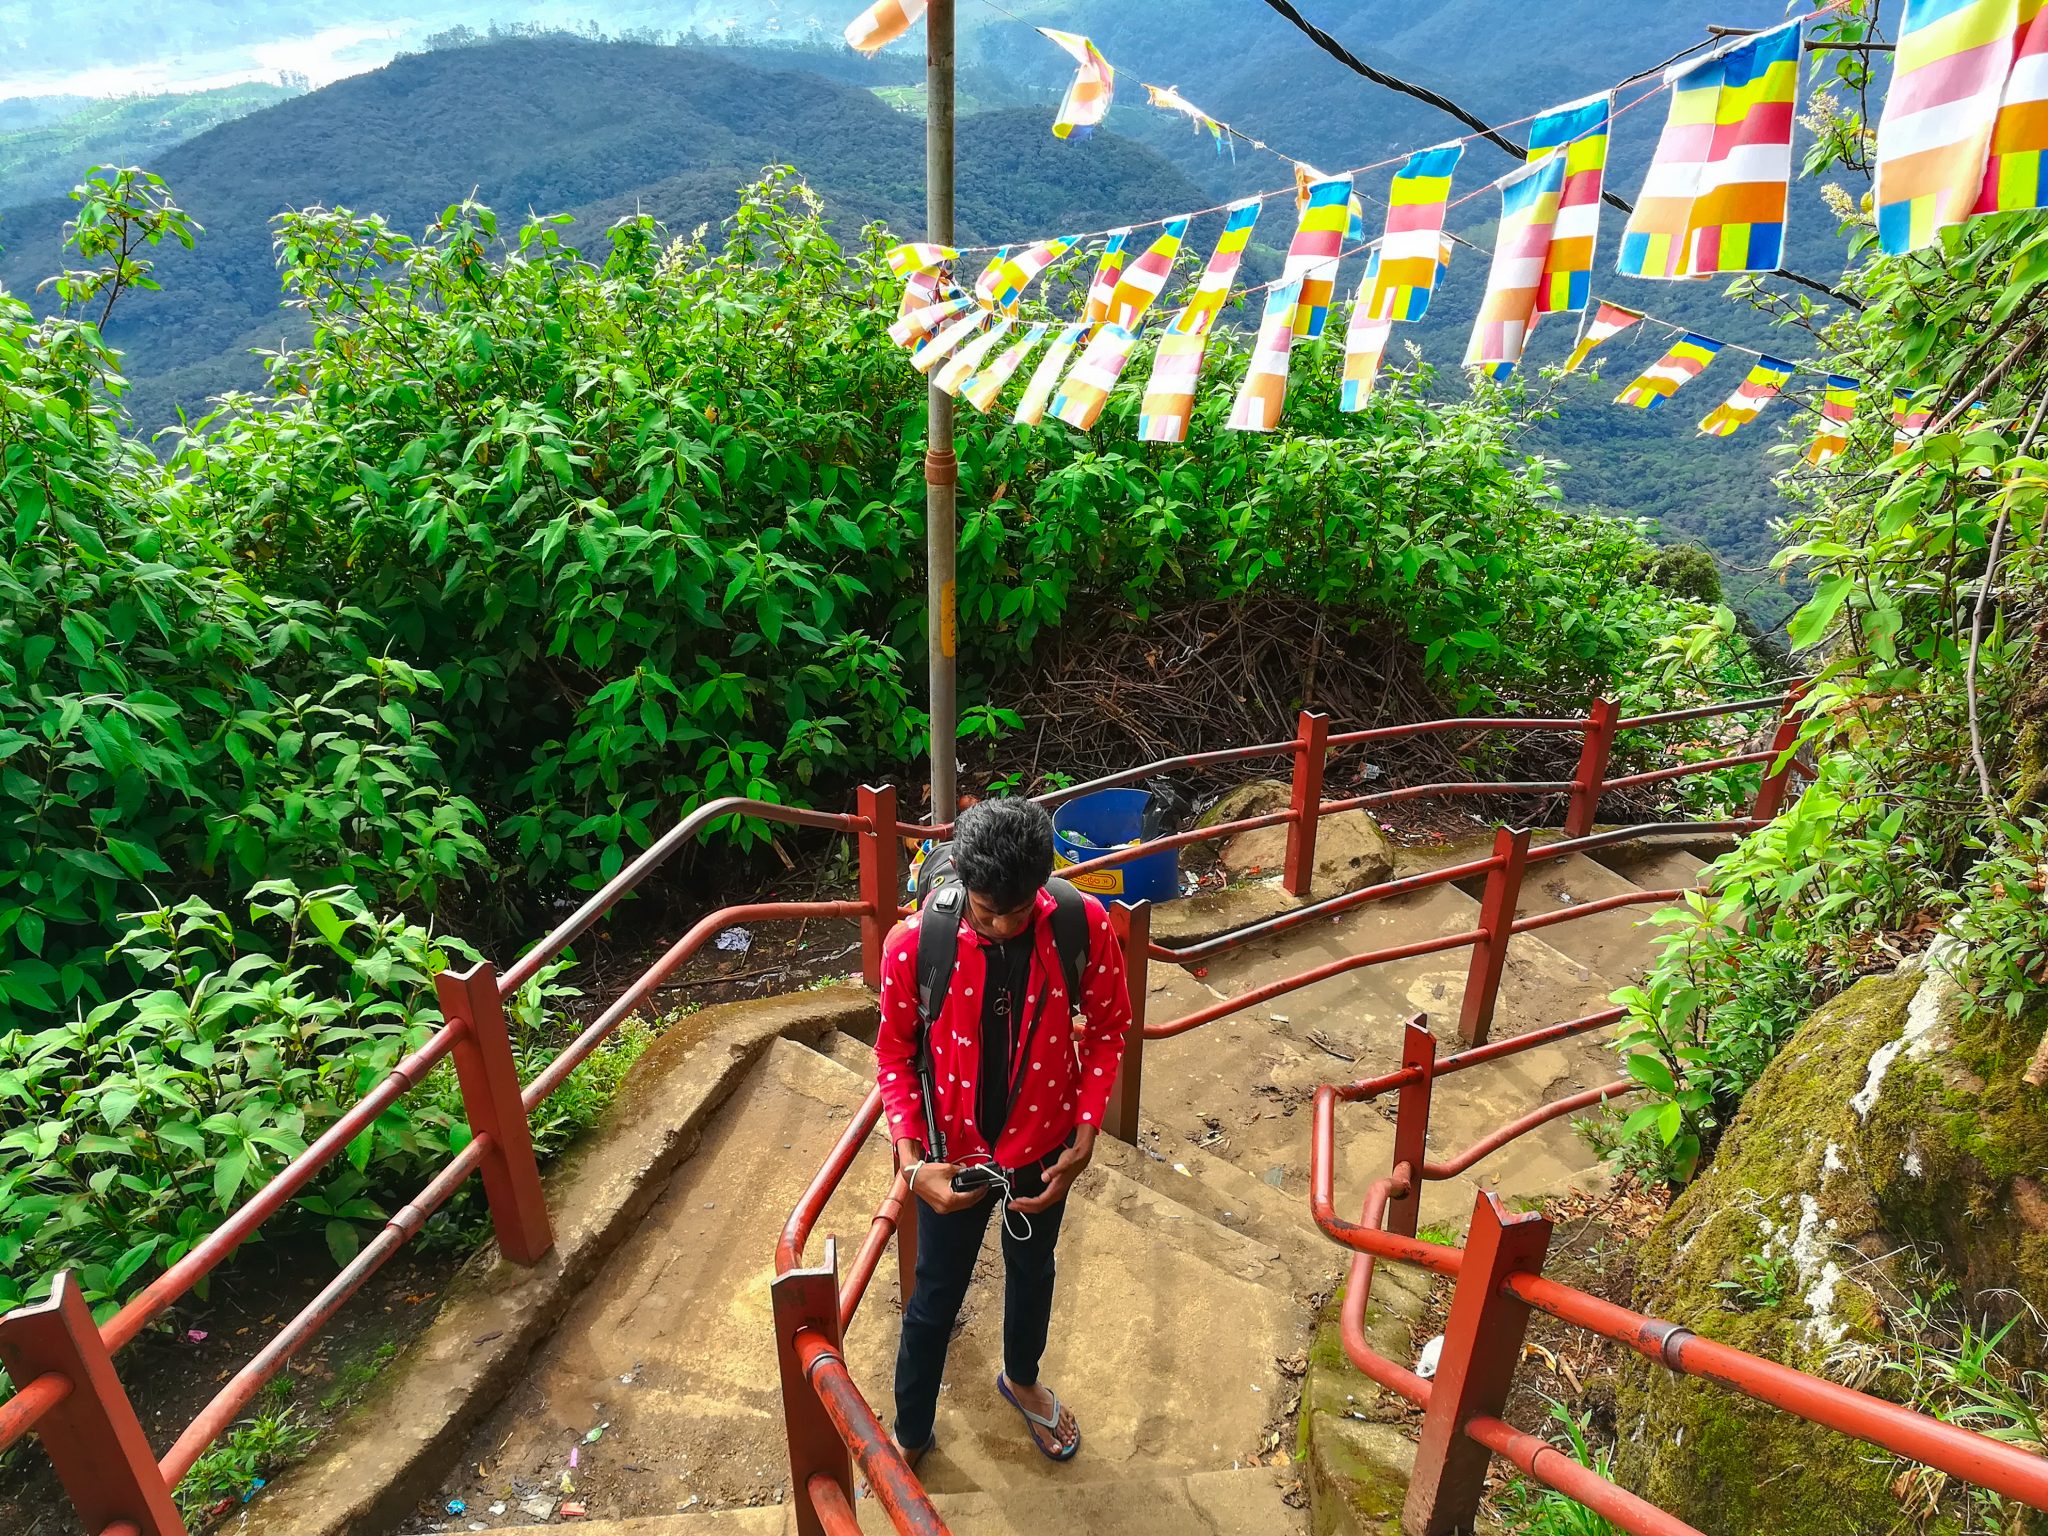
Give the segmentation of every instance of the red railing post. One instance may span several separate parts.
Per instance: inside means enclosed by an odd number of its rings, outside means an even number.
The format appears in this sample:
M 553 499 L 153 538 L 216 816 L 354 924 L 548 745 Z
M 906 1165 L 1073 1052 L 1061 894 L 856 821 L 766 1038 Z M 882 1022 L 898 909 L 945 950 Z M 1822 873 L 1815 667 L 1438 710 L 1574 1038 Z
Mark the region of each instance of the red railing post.
M 1138 1144 L 1147 994 L 1149 990 L 1150 903 L 1142 901 L 1135 903 L 1114 902 L 1110 910 L 1112 929 L 1124 953 L 1131 1014 L 1123 1055 L 1105 1116 L 1103 1132 L 1131 1144 Z
M 1284 885 L 1295 897 L 1306 898 L 1311 894 L 1329 731 L 1329 716 L 1322 712 L 1303 710 L 1299 713 L 1294 755 L 1287 850 L 1285 858 Z
M 1462 1003 L 1459 1027 L 1460 1040 L 1467 1048 L 1485 1043 L 1489 1037 L 1524 875 L 1530 841 L 1529 829 L 1497 829 L 1493 865 L 1481 900 L 1481 938 L 1475 943 Z
M 827 1239 L 821 1268 L 787 1271 L 772 1282 L 771 1296 L 798 1536 L 826 1536 L 827 1528 L 816 1507 L 810 1488 L 811 1479 L 821 1474 L 840 1489 L 849 1505 L 853 1500 L 851 1455 L 811 1384 L 797 1346 L 798 1335 L 807 1331 L 828 1340 L 836 1353 L 841 1347 L 836 1239 Z
M 892 786 L 861 786 L 857 793 L 857 813 L 868 821 L 868 830 L 858 833 L 859 891 L 864 911 L 861 920 L 864 979 L 870 990 L 880 991 L 884 943 L 895 925 L 902 888 L 901 844 L 897 836 L 897 790 Z
M 1806 690 L 1803 685 L 1790 689 L 1781 708 L 1770 749 L 1781 761 L 1767 766 L 1751 811 L 1752 819 L 1766 822 L 1775 819 L 1782 809 L 1793 770 L 1791 755 L 1798 739 L 1801 723 L 1798 708 Z
M 1401 1068 L 1419 1072 L 1417 1079 L 1404 1083 L 1398 1091 L 1393 1167 L 1397 1171 L 1404 1163 L 1412 1170 L 1408 1193 L 1391 1196 L 1385 1216 L 1385 1229 L 1403 1237 L 1417 1236 L 1421 1194 L 1431 1112 L 1434 1071 L 1438 1053 L 1436 1040 L 1423 1014 L 1409 1020 L 1403 1032 Z
M 36 1430 L 83 1529 L 96 1534 L 126 1522 L 142 1536 L 185 1536 L 186 1528 L 74 1276 L 60 1273 L 47 1302 L 18 1308 L 0 1320 L 0 1362 L 17 1385 L 54 1373 L 71 1382 L 73 1390 L 43 1415 Z
M 1565 825 L 1566 837 L 1575 838 L 1589 835 L 1595 826 L 1606 774 L 1620 719 L 1619 706 L 1613 701 L 1601 697 L 1593 702 L 1585 732 L 1581 758 L 1574 776 Z
M 480 1168 L 495 1235 L 504 1258 L 522 1265 L 536 1264 L 553 1246 L 553 1236 L 524 1106 L 518 1065 L 512 1049 L 494 968 L 484 961 L 463 972 L 443 971 L 435 980 L 444 1019 L 456 1026 L 452 1052 L 465 1112 L 473 1134 L 491 1141 Z
M 1551 1223 L 1539 1213 L 1509 1216 L 1494 1195 L 1482 1192 L 1478 1198 L 1445 1330 L 1441 1361 L 1425 1412 L 1401 1527 L 1406 1536 L 1449 1536 L 1472 1528 L 1481 1498 L 1491 1452 L 1468 1435 L 1465 1428 L 1474 1416 L 1496 1416 L 1504 1409 L 1523 1345 L 1530 1308 L 1501 1289 L 1508 1276 L 1518 1273 L 1540 1273 L 1551 1236 Z

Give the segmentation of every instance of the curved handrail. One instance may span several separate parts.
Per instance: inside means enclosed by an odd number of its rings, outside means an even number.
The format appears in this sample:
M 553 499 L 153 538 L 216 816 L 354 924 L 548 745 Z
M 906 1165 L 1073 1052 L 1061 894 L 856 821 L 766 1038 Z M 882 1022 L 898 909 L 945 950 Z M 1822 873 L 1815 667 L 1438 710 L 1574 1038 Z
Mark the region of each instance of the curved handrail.
M 1696 1377 L 2038 1509 L 2048 1509 L 2048 1458 L 1695 1334 L 1683 1325 L 1648 1317 L 1537 1273 L 1512 1271 L 1498 1281 L 1500 1292 L 1571 1326 L 1609 1338 L 1678 1373 Z M 1370 1185 L 1357 1225 L 1340 1220 L 1334 1211 L 1335 1107 L 1341 1098 L 1351 1103 L 1548 1042 L 1567 1027 L 1581 1033 L 1594 1019 L 1610 1023 L 1624 1012 L 1619 1010 L 1481 1047 L 1431 1068 L 1407 1068 L 1350 1086 L 1321 1085 L 1314 1100 L 1310 1179 L 1310 1211 L 1324 1235 L 1355 1252 L 1339 1329 L 1347 1357 L 1373 1380 L 1426 1407 L 1433 1387 L 1372 1348 L 1362 1329 L 1375 1262 L 1385 1258 L 1454 1277 L 1464 1272 L 1464 1253 L 1384 1230 L 1389 1201 L 1411 1193 L 1419 1172 L 1406 1162 Z M 1461 1430 L 1540 1480 L 1629 1530 L 1656 1536 L 1699 1536 L 1692 1527 L 1556 1452 L 1542 1440 L 1490 1416 L 1475 1416 Z M 1640 1085 L 1623 1080 L 1540 1107 L 1441 1162 L 1424 1161 L 1419 1177 L 1435 1181 L 1458 1176 L 1484 1157 L 1544 1124 Z
M 532 947 L 499 978 L 500 995 L 508 999 L 603 916 L 621 899 L 713 822 L 737 815 L 799 827 L 857 833 L 873 830 L 867 817 L 777 805 L 744 797 L 723 797 L 698 808 L 673 826 Z

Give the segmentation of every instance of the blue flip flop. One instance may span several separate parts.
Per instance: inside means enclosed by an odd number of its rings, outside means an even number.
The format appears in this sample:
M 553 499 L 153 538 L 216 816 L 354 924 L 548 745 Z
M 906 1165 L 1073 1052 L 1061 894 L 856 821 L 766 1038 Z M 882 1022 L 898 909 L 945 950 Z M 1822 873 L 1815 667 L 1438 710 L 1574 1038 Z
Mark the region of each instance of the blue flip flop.
M 1062 1407 L 1053 1393 L 1053 1412 L 1049 1418 L 1030 1411 L 1012 1392 L 1006 1375 L 999 1373 L 996 1383 L 999 1394 L 1026 1419 L 1027 1423 L 1048 1430 L 1057 1438 Z M 1075 1439 L 1071 1445 L 1059 1450 L 1050 1450 L 1035 1432 L 1030 1435 L 1033 1443 L 1043 1456 L 1056 1462 L 1070 1461 L 1077 1455 L 1081 1444 L 1080 1430 L 1077 1421 Z

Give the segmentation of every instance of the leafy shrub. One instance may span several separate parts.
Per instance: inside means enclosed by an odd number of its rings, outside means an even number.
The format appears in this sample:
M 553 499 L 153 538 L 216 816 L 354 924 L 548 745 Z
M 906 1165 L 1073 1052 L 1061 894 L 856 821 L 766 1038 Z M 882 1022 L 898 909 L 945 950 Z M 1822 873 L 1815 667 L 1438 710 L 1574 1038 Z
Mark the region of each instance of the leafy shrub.
M 40 1295 L 58 1269 L 75 1268 L 89 1300 L 106 1311 L 136 1282 L 175 1262 L 439 1027 L 432 978 L 451 963 L 475 958 L 464 944 L 369 910 L 348 886 L 303 893 L 279 881 L 255 889 L 244 928 L 199 898 L 135 915 L 118 949 L 153 986 L 92 1009 L 71 1024 L 0 1034 L 0 1307 Z M 282 1218 L 284 1231 L 318 1220 L 338 1262 L 353 1256 L 361 1227 L 381 1220 L 470 1139 L 451 1067 L 447 1063 L 379 1118 Z M 629 1035 L 622 1046 L 599 1054 L 544 1111 L 542 1146 L 551 1150 L 593 1117 L 641 1041 Z M 545 1063 L 561 1037 L 550 1006 L 563 998 L 555 967 L 524 988 L 507 1012 L 530 1071 Z
M 437 748 L 447 733 L 417 713 L 438 680 L 357 645 L 346 613 L 262 590 L 219 548 L 164 521 L 182 491 L 172 474 L 122 432 L 117 364 L 93 325 L 60 313 L 38 322 L 19 300 L 0 293 L 0 887 L 0 1013 L 66 1016 L 119 990 L 105 958 L 120 913 L 146 899 L 143 881 L 179 892 L 240 887 L 277 875 L 350 883 L 374 898 L 428 902 L 481 859 L 474 806 L 449 792 Z M 103 315 L 129 286 L 150 286 L 146 264 L 127 250 L 188 230 L 156 179 L 125 171 L 82 188 L 76 244 L 105 265 L 66 277 L 64 296 Z

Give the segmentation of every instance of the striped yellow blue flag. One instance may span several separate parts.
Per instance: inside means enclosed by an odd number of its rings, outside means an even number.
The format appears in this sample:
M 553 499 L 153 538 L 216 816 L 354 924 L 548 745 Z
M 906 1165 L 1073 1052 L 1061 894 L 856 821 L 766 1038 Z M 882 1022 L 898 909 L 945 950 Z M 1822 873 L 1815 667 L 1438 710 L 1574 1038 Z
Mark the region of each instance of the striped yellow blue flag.
M 1252 355 L 1227 425 L 1232 430 L 1270 431 L 1278 427 L 1286 396 L 1292 344 L 1296 333 L 1295 318 L 1301 299 L 1302 278 L 1276 285 L 1270 292 Z M 1343 205 L 1341 199 L 1336 205 L 1341 212 Z
M 1082 431 L 1091 430 L 1129 361 L 1137 341 L 1136 332 L 1112 321 L 1100 326 L 1056 393 L 1051 409 L 1052 416 Z
M 1231 205 L 1214 251 L 1199 281 L 1194 295 L 1173 320 L 1172 330 L 1202 335 L 1210 329 L 1228 296 L 1263 205 L 1261 199 L 1254 197 Z
M 1486 368 L 1499 378 L 1521 359 L 1529 330 L 1536 321 L 1566 173 L 1566 158 L 1554 154 L 1527 165 L 1500 181 L 1502 211 L 1486 292 L 1468 344 L 1465 366 Z
M 1655 408 L 1708 367 L 1723 345 L 1718 341 L 1688 332 L 1660 359 L 1616 396 L 1616 403 L 1643 409 Z
M 961 386 L 961 396 L 982 413 L 991 410 L 1002 390 L 1018 370 L 1025 359 L 1052 329 L 1049 323 L 1036 323 L 991 362 L 979 367 Z
M 1063 99 L 1052 127 L 1053 135 L 1063 139 L 1088 137 L 1105 118 L 1113 99 L 1115 71 L 1090 39 L 1081 34 L 1042 27 L 1036 29 L 1075 59 L 1078 67 Z
M 1161 333 L 1156 356 L 1142 399 L 1137 438 L 1147 442 L 1183 442 L 1189 426 L 1209 331 L 1171 328 Z
M 1349 220 L 1348 203 L 1353 189 L 1350 176 L 1338 176 L 1311 183 L 1282 272 L 1281 283 L 1295 287 L 1299 306 L 1294 318 L 1294 335 L 1309 340 L 1320 336 L 1326 323 Z
M 1109 300 L 1107 319 L 1120 326 L 1134 329 L 1164 288 L 1179 254 L 1190 221 L 1187 216 L 1167 221 L 1160 235 L 1140 258 L 1125 269 Z
M 1761 356 L 1744 380 L 1728 398 L 1708 413 L 1699 424 L 1699 431 L 1706 435 L 1725 437 L 1751 422 L 1772 399 L 1776 398 L 1796 371 L 1794 365 L 1768 356 Z
M 1893 77 L 1878 131 L 1874 200 L 1881 247 L 1890 254 L 1903 254 L 1931 243 L 1942 229 L 1959 224 L 1972 214 L 2039 207 L 2043 202 L 2040 154 L 2048 144 L 2048 10 L 2040 0 L 1906 0 L 1895 50 Z
M 1848 436 L 1861 389 L 1861 382 L 1855 377 L 1831 374 L 1827 377 L 1821 408 L 1822 424 L 1805 455 L 1805 462 L 1816 467 L 1840 455 L 1848 447 Z
M 1613 102 L 1611 92 L 1556 108 L 1538 117 L 1530 128 L 1529 152 L 1532 163 L 1559 154 L 1566 168 L 1559 193 L 1556 223 L 1546 256 L 1534 314 L 1581 312 L 1588 305 L 1601 211 Z
M 1463 152 L 1463 144 L 1454 142 L 1413 153 L 1393 180 L 1384 237 L 1380 247 L 1380 270 L 1369 306 L 1371 317 L 1413 322 L 1424 317 L 1439 273 L 1440 237 L 1449 200 L 1453 174 Z
M 1003 310 L 1015 310 L 1025 288 L 1072 247 L 1075 242 L 1071 237 L 1036 242 L 1015 257 L 1005 250 L 992 259 L 976 282 L 975 295 L 984 305 Z
M 1340 394 L 1340 409 L 1347 414 L 1363 410 L 1372 395 L 1391 335 L 1393 320 L 1373 317 L 1370 307 L 1382 255 L 1376 248 L 1370 256 L 1354 300 L 1346 334 Z
M 1576 371 L 1596 349 L 1616 335 L 1641 322 L 1645 317 L 1643 313 L 1603 301 L 1564 364 L 1565 373 Z
M 1737 272 L 1774 270 L 1780 265 L 1791 170 L 1791 150 L 1802 24 L 1797 20 L 1763 33 L 1735 40 L 1701 59 L 1667 71 L 1672 96 L 1666 124 L 1622 240 L 1619 271 L 1635 277 L 1683 279 Z

